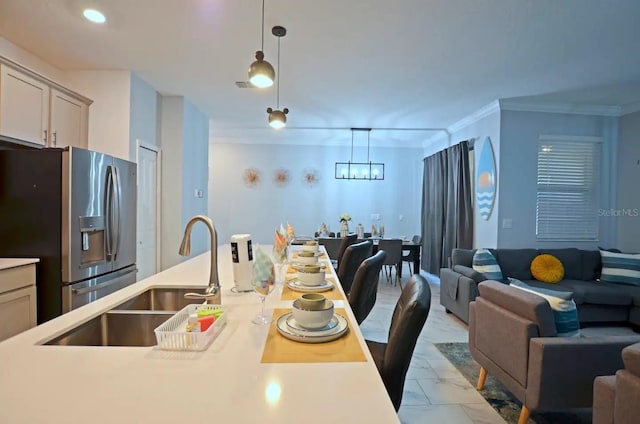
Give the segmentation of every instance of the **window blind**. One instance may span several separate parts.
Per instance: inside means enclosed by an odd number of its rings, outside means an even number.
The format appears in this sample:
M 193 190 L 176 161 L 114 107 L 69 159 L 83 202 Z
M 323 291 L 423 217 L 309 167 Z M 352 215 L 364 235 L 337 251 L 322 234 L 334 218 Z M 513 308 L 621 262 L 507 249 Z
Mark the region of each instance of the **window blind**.
M 546 140 L 540 140 L 538 149 L 536 235 L 538 240 L 586 241 L 594 241 L 598 239 L 598 220 L 601 143 L 592 141 Z

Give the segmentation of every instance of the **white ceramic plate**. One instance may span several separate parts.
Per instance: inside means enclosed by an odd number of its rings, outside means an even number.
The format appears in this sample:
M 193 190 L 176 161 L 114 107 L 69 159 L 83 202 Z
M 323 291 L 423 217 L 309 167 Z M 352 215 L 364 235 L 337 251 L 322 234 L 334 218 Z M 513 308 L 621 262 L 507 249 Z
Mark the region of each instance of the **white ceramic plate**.
M 292 290 L 305 293 L 324 292 L 332 289 L 334 285 L 331 281 L 326 280 L 319 285 L 315 286 L 309 286 L 302 284 L 297 278 L 293 278 L 295 279 L 288 280 L 286 284 Z
M 337 324 L 333 328 L 314 330 L 309 329 L 304 332 L 293 329 L 287 322 L 293 314 L 291 313 L 287 313 L 278 318 L 276 325 L 278 332 L 286 338 L 295 341 L 306 343 L 321 343 L 331 341 L 343 336 L 348 331 L 348 322 L 344 317 L 338 314 L 335 314 L 333 319 L 338 320 Z
M 317 336 L 331 334 L 339 323 L 338 319 L 334 313 L 334 315 L 329 323 L 325 326 L 320 328 L 314 329 L 307 328 L 298 323 L 296 319 L 290 314 L 285 321 L 288 327 L 291 331 L 300 335 L 308 335 L 312 334 Z

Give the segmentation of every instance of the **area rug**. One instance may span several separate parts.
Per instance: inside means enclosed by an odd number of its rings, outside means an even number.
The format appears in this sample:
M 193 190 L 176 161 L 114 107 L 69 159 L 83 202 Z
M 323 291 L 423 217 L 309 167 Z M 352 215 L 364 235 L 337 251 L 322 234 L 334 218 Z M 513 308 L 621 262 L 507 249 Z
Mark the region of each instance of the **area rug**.
M 485 384 L 484 389 L 479 392 L 508 424 L 517 424 L 521 408 L 521 403 L 497 380 L 492 376 L 488 374 Z M 477 383 L 480 369 L 480 365 L 474 361 L 469 351 L 467 343 L 434 343 L 436 347 L 475 388 Z M 592 424 L 592 418 L 591 409 L 580 409 L 568 411 L 540 413 L 532 412 L 528 424 Z

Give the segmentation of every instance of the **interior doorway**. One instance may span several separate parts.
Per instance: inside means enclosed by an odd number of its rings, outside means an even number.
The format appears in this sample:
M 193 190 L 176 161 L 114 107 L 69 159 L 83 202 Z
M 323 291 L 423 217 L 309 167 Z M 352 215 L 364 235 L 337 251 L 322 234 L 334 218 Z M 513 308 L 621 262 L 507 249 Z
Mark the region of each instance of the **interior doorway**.
M 160 206 L 161 180 L 161 152 L 160 147 L 137 140 L 138 187 L 137 228 L 137 281 L 141 280 L 160 271 L 160 217 L 161 210 Z

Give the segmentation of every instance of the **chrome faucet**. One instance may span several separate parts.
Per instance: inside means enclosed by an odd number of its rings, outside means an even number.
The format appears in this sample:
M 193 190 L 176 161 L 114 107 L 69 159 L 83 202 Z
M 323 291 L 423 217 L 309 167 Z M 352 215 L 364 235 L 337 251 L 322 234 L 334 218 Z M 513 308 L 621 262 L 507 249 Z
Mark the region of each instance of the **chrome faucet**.
M 214 225 L 212 221 L 209 217 L 202 215 L 197 215 L 190 219 L 186 226 L 182 242 L 178 252 L 182 256 L 188 256 L 190 253 L 190 237 L 192 228 L 197 221 L 203 222 L 209 230 L 211 243 L 210 250 L 211 255 L 210 260 L 210 273 L 209 284 L 204 294 L 196 293 L 186 293 L 183 297 L 194 299 L 206 299 L 209 304 L 221 304 L 221 289 L 218 275 L 217 262 L 217 233 Z

